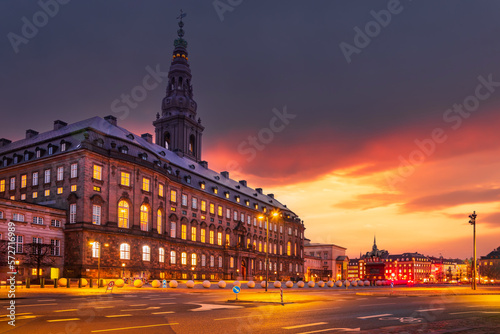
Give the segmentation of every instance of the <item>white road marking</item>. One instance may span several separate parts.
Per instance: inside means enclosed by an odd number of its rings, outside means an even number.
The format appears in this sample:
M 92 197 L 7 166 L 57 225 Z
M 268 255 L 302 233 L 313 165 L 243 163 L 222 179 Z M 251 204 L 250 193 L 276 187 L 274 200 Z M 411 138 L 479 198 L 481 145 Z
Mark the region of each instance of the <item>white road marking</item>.
M 367 319 L 381 317 L 390 316 L 393 314 L 380 314 L 378 315 L 373 315 L 369 316 L 357 317 L 359 319 Z
M 192 305 L 198 305 L 202 306 L 199 308 L 188 310 L 191 311 L 207 311 L 217 309 L 225 309 L 230 308 L 228 309 L 235 308 L 243 308 L 243 306 L 234 306 L 226 305 L 212 304 L 208 304 L 192 303 Z
M 324 325 L 329 323 L 326 322 L 317 322 L 319 323 L 314 323 L 298 325 L 285 327 L 281 327 L 284 329 L 293 329 L 306 327 L 315 326 Z
M 430 309 L 416 310 L 416 312 L 426 312 L 437 311 L 441 311 L 445 309 L 443 308 L 433 308 L 435 309 Z
M 59 319 L 47 320 L 47 322 L 56 322 L 71 321 L 78 321 L 81 319 L 79 318 L 69 318 L 67 319 Z
M 359 332 L 360 330 L 360 328 L 327 328 L 329 329 L 324 329 L 312 331 L 299 333 L 300 334 L 309 334 L 323 332 L 331 331 L 350 332 Z

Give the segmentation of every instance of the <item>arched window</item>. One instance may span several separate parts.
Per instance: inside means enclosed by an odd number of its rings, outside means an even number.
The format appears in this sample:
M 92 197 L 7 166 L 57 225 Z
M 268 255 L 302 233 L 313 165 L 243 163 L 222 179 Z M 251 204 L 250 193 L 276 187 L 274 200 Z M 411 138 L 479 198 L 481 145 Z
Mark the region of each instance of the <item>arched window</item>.
M 142 248 L 142 260 L 145 261 L 150 261 L 150 247 L 146 245 L 145 244 Z
M 171 141 L 171 136 L 169 132 L 165 132 L 164 135 L 164 144 L 166 149 L 170 149 Z
M 170 264 L 176 264 L 176 253 L 175 251 L 171 251 L 170 254 Z
M 159 261 L 160 263 L 164 263 L 165 261 L 165 252 L 164 248 L 161 248 L 160 246 L 159 251 Z
M 259 247 L 258 251 L 261 252 L 262 252 L 262 243 L 263 242 L 259 241 Z
M 214 267 L 215 263 L 215 258 L 212 254 L 210 257 L 210 267 Z
M 148 231 L 149 215 L 149 210 L 148 206 L 144 205 L 141 205 L 140 210 L 140 227 L 142 231 Z
M 193 156 L 195 153 L 195 137 L 194 135 L 190 135 L 189 142 L 189 151 Z
M 157 214 L 157 228 L 158 234 L 162 234 L 163 233 L 163 229 L 162 210 L 160 209 L 158 209 Z
M 291 243 L 289 240 L 287 243 L 287 255 L 290 256 L 291 256 Z
M 191 257 L 191 264 L 192 266 L 196 266 L 197 264 L 197 254 L 193 253 Z
M 201 259 L 201 266 L 206 266 L 206 255 L 204 254 L 202 254 Z
M 178 80 L 178 89 L 182 89 L 182 77 L 179 77 Z
M 126 243 L 122 243 L 120 246 L 120 259 L 127 260 L 131 259 L 130 258 L 130 245 Z
M 187 265 L 187 254 L 186 252 L 182 252 L 181 255 L 181 264 L 183 265 Z
M 121 200 L 118 204 L 118 227 L 121 228 L 129 228 L 129 205 L 125 200 Z
M 298 255 L 297 254 L 297 243 L 294 243 L 294 256 Z

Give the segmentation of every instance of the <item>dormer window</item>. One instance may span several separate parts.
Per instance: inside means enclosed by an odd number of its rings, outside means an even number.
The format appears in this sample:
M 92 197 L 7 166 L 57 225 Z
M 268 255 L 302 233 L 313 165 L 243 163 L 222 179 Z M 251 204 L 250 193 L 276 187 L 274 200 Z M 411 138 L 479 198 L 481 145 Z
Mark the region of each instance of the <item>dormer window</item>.
M 168 174 L 172 174 L 172 170 L 171 166 L 165 165 L 165 167 L 164 167 L 167 171 Z
M 200 182 L 200 187 L 203 191 L 204 190 L 206 186 L 205 187 L 205 182 Z
M 240 196 L 235 196 L 236 202 L 238 202 L 239 204 L 240 200 Z
M 250 201 L 249 200 L 245 200 L 245 203 L 248 207 L 250 205 Z
M 53 146 L 49 146 L 48 149 L 48 154 L 51 155 L 52 155 L 54 151 Z
M 128 147 L 124 146 L 123 145 L 120 149 L 120 152 L 123 154 L 128 154 Z
M 254 203 L 254 207 L 257 211 L 259 207 L 257 203 Z
M 190 176 L 186 176 L 185 179 L 188 184 L 191 184 L 191 177 Z
M 67 143 L 65 142 L 61 142 L 61 152 L 65 152 L 67 148 Z
M 95 140 L 94 139 L 94 143 L 97 147 L 101 147 L 101 149 L 104 145 L 104 143 L 102 139 L 100 138 Z
M 213 192 L 214 194 L 218 194 L 218 188 L 217 187 L 213 187 Z
M 224 193 L 226 198 L 229 198 L 230 195 L 229 192 L 225 191 L 227 192 Z
M 19 156 L 18 155 L 14 155 L 13 163 L 16 164 L 19 162 Z
M 30 152 L 25 152 L 24 155 L 24 160 L 27 161 L 29 160 L 31 155 Z
M 37 147 L 35 152 L 36 156 L 36 158 L 40 158 L 42 154 L 42 149 L 41 149 L 38 147 Z
M 146 153 L 142 153 L 138 156 L 140 156 L 142 160 L 147 160 L 147 154 Z

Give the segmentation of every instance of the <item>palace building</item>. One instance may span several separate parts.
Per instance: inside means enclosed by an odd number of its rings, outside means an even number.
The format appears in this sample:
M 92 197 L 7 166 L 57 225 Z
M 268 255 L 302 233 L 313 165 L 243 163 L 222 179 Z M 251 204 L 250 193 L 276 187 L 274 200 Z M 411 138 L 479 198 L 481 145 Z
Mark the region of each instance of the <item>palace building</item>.
M 100 277 L 104 278 L 135 277 L 177 279 L 261 279 L 266 273 L 266 252 L 269 253 L 269 272 L 280 272 L 279 277 L 285 279 L 302 275 L 304 260 L 304 224 L 300 218 L 271 194 L 264 194 L 261 188 L 251 189 L 244 180 L 232 180 L 227 172 L 218 173 L 208 168 L 208 163 L 202 160 L 202 137 L 204 129 L 197 113 L 197 105 L 193 98 L 192 76 L 188 60 L 187 43 L 183 38 L 183 23 L 181 18 L 172 58 L 165 95 L 154 123 L 155 143 L 150 133 L 138 135 L 120 127 L 115 116 L 94 117 L 71 124 L 56 119 L 52 131 L 40 133 L 31 129 L 26 131 L 25 139 L 13 142 L 0 138 L 0 197 L 15 203 L 26 203 L 46 207 L 49 214 L 54 209 L 64 210 L 65 217 L 60 219 L 64 233 L 60 255 L 64 261 L 62 277 Z M 36 229 L 50 222 L 46 218 Z M 266 228 L 269 228 L 268 245 L 266 241 Z M 48 238 L 36 242 L 51 243 Z M 1 224 L 7 223 L 6 219 L 0 220 Z

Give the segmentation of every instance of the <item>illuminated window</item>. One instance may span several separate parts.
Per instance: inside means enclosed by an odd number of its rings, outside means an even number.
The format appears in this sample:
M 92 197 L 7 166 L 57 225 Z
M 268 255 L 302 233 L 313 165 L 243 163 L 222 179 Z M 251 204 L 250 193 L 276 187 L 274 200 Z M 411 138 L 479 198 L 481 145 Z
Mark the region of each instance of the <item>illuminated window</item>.
M 161 197 L 165 196 L 164 195 L 164 185 L 160 183 L 159 182 L 158 189 L 158 195 Z
M 174 203 L 178 202 L 177 201 L 177 192 L 175 190 L 171 190 L 170 197 L 170 201 Z
M 218 194 L 218 188 L 216 187 L 213 188 L 213 193 L 216 194 Z
M 172 264 L 176 264 L 176 253 L 175 251 L 171 251 L 170 254 L 170 263 Z
M 181 239 L 186 240 L 187 238 L 187 226 L 184 224 L 182 224 L 181 227 Z
M 143 178 L 142 186 L 142 190 L 148 192 L 150 192 L 150 180 L 147 178 Z
M 201 208 L 200 206 L 201 211 L 204 211 L 205 213 L 206 209 L 206 204 L 207 204 L 205 200 L 201 200 Z
M 93 186 L 93 190 L 97 192 L 101 192 L 101 187 L 97 186 Z
M 172 238 L 176 238 L 176 222 L 171 222 L 170 225 L 170 235 Z
M 145 244 L 142 248 L 142 260 L 145 261 L 150 261 L 150 247 L 146 245 Z
M 159 261 L 160 263 L 164 263 L 165 261 L 165 252 L 164 248 L 161 248 L 160 246 L 159 251 Z
M 234 257 L 230 257 L 230 268 L 234 268 Z
M 25 188 L 27 184 L 27 175 L 25 174 L 26 175 L 21 175 L 21 188 Z
M 158 234 L 162 234 L 163 232 L 163 230 L 162 211 L 163 210 L 159 209 L 157 211 L 157 228 Z
M 287 243 L 287 255 L 290 256 L 291 256 L 291 243 L 289 240 Z
M 71 192 L 73 192 L 77 191 L 77 185 L 71 185 Z
M 192 241 L 196 241 L 196 236 L 197 228 L 194 226 L 192 226 L 191 229 L 191 239 Z
M 205 183 L 204 182 L 200 182 L 200 188 L 204 190 L 205 188 Z
M 262 252 L 262 241 L 259 241 L 259 247 L 258 251 L 261 252 Z
M 63 187 L 58 187 L 57 190 L 57 194 L 62 194 L 63 192 Z
M 32 198 L 36 199 L 38 196 L 38 192 L 35 191 L 34 193 L 33 191 Z
M 120 246 L 120 259 L 127 260 L 131 259 L 130 258 L 130 245 L 126 243 L 122 243 Z
M 215 206 L 212 202 L 211 204 L 210 202 L 209 209 L 210 214 L 214 214 L 215 212 Z
M 102 180 L 102 166 L 97 165 L 93 165 L 93 178 L 97 180 Z
M 187 254 L 186 252 L 182 252 L 181 255 L 181 264 L 183 265 L 187 265 Z
M 225 192 L 225 197 L 227 198 L 231 197 L 230 196 L 229 192 Z
M 214 232 L 215 231 L 211 230 L 209 232 L 209 238 L 210 244 L 214 244 Z
M 120 185 L 129 187 L 130 185 L 130 173 L 125 172 L 121 172 L 120 175 Z
M 149 226 L 149 210 L 148 206 L 144 205 L 141 205 L 140 210 L 140 227 L 142 231 L 148 231 Z
M 230 246 L 230 235 L 228 234 L 226 234 L 226 246 Z
M 121 200 L 118 204 L 118 227 L 121 228 L 129 228 L 129 204 L 125 200 Z
M 217 244 L 220 246 L 222 246 L 222 232 L 218 232 L 217 235 Z
M 92 249 L 92 257 L 95 258 L 99 258 L 100 256 L 100 243 L 98 242 L 93 242 L 91 243 Z
M 218 208 L 218 216 L 222 217 L 223 213 L 223 209 L 222 206 L 219 205 Z
M 57 181 L 62 181 L 64 178 L 64 166 L 63 168 L 62 166 L 57 168 L 56 177 Z
M 191 264 L 192 266 L 196 266 L 197 264 L 197 254 L 193 253 L 191 257 Z
M 76 163 L 72 164 L 71 165 L 71 178 L 76 178 L 78 175 L 78 164 Z
M 206 241 L 206 229 L 204 228 L 203 227 L 200 231 L 201 235 L 200 236 L 200 241 L 203 243 L 207 242 Z
M 5 192 L 5 179 L 1 180 L 0 181 L 0 192 Z
M 95 225 L 101 225 L 101 206 L 97 205 L 93 205 L 92 223 Z
M 44 196 L 46 197 L 50 196 L 50 189 L 46 189 L 44 192 Z
M 264 242 L 264 253 L 268 252 L 267 251 L 267 242 Z

